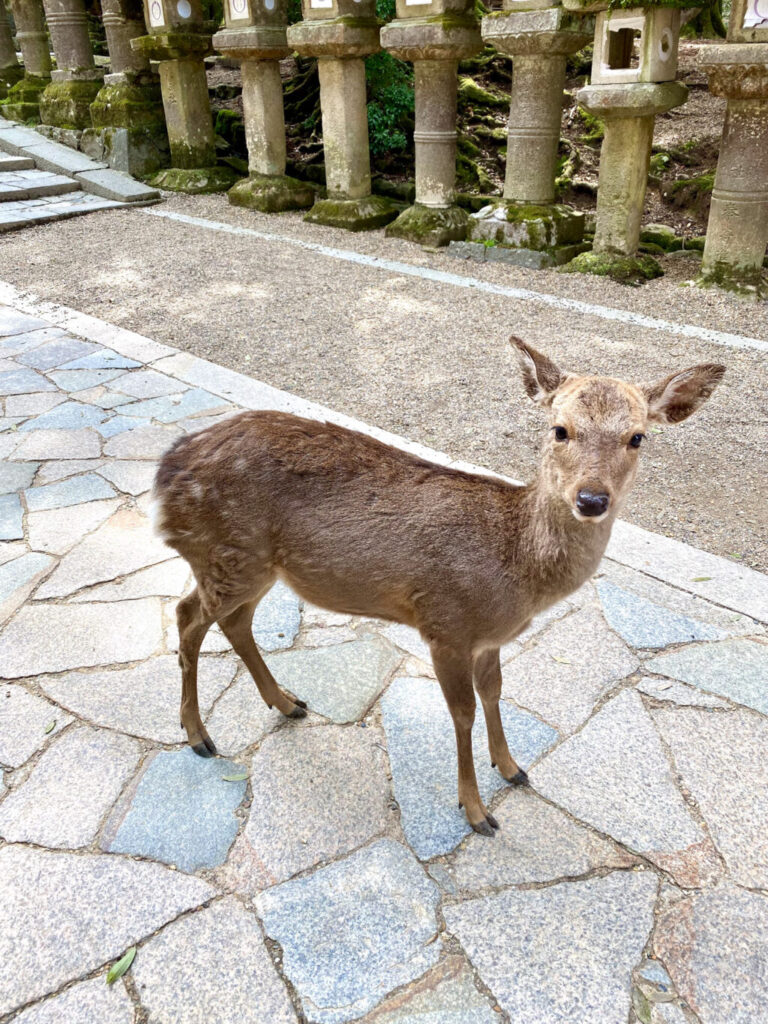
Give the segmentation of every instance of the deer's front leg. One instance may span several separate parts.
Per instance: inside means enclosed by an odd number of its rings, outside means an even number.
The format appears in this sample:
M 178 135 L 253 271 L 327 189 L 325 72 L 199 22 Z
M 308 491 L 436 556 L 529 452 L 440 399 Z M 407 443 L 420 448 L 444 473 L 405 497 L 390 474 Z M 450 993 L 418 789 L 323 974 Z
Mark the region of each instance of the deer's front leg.
M 471 733 L 474 720 L 476 703 L 472 682 L 472 659 L 469 653 L 435 642 L 431 646 L 434 667 L 453 720 L 456 736 L 458 760 L 458 792 L 459 806 L 464 808 L 468 820 L 473 830 L 483 835 L 492 836 L 499 824 L 481 801 L 474 768 Z
M 499 649 L 495 648 L 482 652 L 476 656 L 474 666 L 474 682 L 483 706 L 486 722 L 490 754 L 492 765 L 498 768 L 504 778 L 513 785 L 527 785 L 529 780 L 525 771 L 520 768 L 511 756 L 508 747 L 501 720 L 499 705 L 502 683 Z

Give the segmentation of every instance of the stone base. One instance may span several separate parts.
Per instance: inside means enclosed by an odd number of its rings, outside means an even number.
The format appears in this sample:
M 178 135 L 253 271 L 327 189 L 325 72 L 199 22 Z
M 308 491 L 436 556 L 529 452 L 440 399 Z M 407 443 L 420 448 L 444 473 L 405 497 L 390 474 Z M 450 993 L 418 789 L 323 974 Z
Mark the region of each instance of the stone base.
M 571 261 L 588 247 L 590 243 L 584 243 L 555 247 L 545 250 L 535 250 L 519 247 L 513 247 L 496 244 L 492 245 L 476 242 L 458 241 L 449 243 L 448 252 L 457 258 L 479 262 L 496 262 L 533 269 L 544 269 L 556 267 Z
M 217 166 L 194 168 L 182 168 L 172 167 L 162 170 L 149 179 L 148 183 L 154 187 L 164 190 L 183 192 L 189 194 L 201 194 L 227 191 L 231 188 L 237 177 L 237 173 L 227 166 Z
M 148 127 L 135 129 L 116 127 L 86 129 L 81 136 L 80 149 L 94 160 L 106 163 L 112 168 L 138 178 L 144 178 L 163 168 L 167 168 L 170 162 L 170 150 L 164 124 L 152 128 Z
M 40 119 L 45 124 L 64 128 L 83 129 L 91 126 L 90 108 L 101 87 L 101 81 L 97 80 L 71 80 L 53 81 L 48 84 L 40 98 Z
M 762 267 L 747 266 L 740 266 L 720 261 L 704 267 L 696 281 L 697 287 L 716 288 L 735 294 L 748 301 L 757 302 L 764 298 L 768 298 L 768 287 Z
M 248 178 L 237 182 L 228 194 L 228 200 L 233 205 L 253 209 L 265 213 L 274 213 L 311 207 L 316 199 L 316 189 L 310 184 L 288 176 L 270 176 L 251 174 Z
M 24 77 L 24 68 L 17 64 L 0 69 L 0 100 L 6 98 L 11 88 Z
M 353 231 L 373 230 L 384 226 L 397 217 L 399 210 L 392 202 L 383 197 L 370 195 L 360 199 L 352 199 L 332 198 L 317 200 L 311 210 L 304 217 L 304 221 L 342 228 Z
M 40 97 L 50 83 L 48 79 L 44 79 L 33 76 L 23 76 L 8 92 L 7 98 L 0 107 L 0 111 L 5 117 L 15 121 L 39 123 L 40 119 Z
M 453 241 L 460 241 L 466 238 L 470 218 L 468 212 L 457 206 L 434 208 L 415 203 L 402 212 L 394 221 L 387 226 L 385 233 L 388 237 L 402 238 L 428 246 L 444 246 Z
M 36 130 L 38 134 L 55 142 L 65 145 L 74 150 L 79 150 L 83 133 L 81 130 L 60 128 L 53 126 L 41 124 L 37 126 Z
M 471 216 L 468 238 L 474 241 L 492 241 L 506 245 L 534 250 L 547 250 L 557 246 L 578 244 L 583 240 L 584 228 L 584 214 L 567 206 L 558 204 L 545 205 L 521 204 L 503 200 L 495 204 L 487 206 Z
M 646 281 L 663 275 L 663 271 L 659 263 L 651 255 L 640 255 L 630 256 L 603 252 L 599 253 L 586 251 L 557 270 L 562 273 L 581 273 L 608 277 L 622 284 L 637 286 Z

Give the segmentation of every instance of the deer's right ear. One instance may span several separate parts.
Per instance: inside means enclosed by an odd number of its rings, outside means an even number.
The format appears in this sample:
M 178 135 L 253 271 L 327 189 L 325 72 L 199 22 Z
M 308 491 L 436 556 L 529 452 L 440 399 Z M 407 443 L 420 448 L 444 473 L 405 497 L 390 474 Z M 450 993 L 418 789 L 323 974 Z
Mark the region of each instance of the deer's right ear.
M 550 403 L 555 391 L 565 380 L 567 375 L 562 372 L 553 362 L 534 348 L 515 336 L 510 336 L 510 342 L 516 349 L 525 388 L 528 395 L 534 402 L 545 406 Z

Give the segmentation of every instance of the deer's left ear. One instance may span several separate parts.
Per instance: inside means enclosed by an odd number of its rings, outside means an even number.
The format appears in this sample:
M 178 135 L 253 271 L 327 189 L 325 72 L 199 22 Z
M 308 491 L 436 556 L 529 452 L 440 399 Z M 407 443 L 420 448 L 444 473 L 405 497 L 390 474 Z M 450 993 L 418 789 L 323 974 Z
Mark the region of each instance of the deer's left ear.
M 531 399 L 538 404 L 545 406 L 549 405 L 557 388 L 566 380 L 568 375 L 564 373 L 547 357 L 517 337 L 513 336 L 509 340 L 516 350 L 526 392 Z
M 695 412 L 708 398 L 725 373 L 726 367 L 719 364 L 700 364 L 671 375 L 662 381 L 648 385 L 641 385 L 641 389 L 648 403 L 648 417 L 650 421 L 672 424 L 682 421 Z

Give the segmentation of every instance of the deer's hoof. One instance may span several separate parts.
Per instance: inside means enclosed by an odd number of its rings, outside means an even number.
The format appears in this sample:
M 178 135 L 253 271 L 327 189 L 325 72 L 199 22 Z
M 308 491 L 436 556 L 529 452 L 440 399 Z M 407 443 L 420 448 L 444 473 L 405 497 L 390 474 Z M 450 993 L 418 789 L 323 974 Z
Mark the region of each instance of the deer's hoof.
M 298 719 L 303 718 L 307 716 L 306 704 L 301 703 L 297 701 L 296 705 L 287 717 Z
M 530 787 L 530 781 L 527 774 L 524 770 L 520 769 L 513 777 L 507 780 L 510 785 L 521 787 Z
M 299 707 L 305 709 L 307 708 L 307 703 L 297 698 L 294 698 L 294 703 Z
M 213 741 L 205 732 L 198 743 L 192 744 L 193 751 L 199 756 L 206 758 L 215 757 L 217 753 L 217 749 Z
M 486 815 L 486 820 L 491 826 L 494 830 L 498 830 L 500 827 L 498 822 L 492 814 L 489 811 Z
M 473 830 L 477 833 L 484 836 L 491 837 L 495 835 L 494 827 L 490 824 L 488 819 L 486 818 L 475 824 L 474 823 L 470 823 Z

